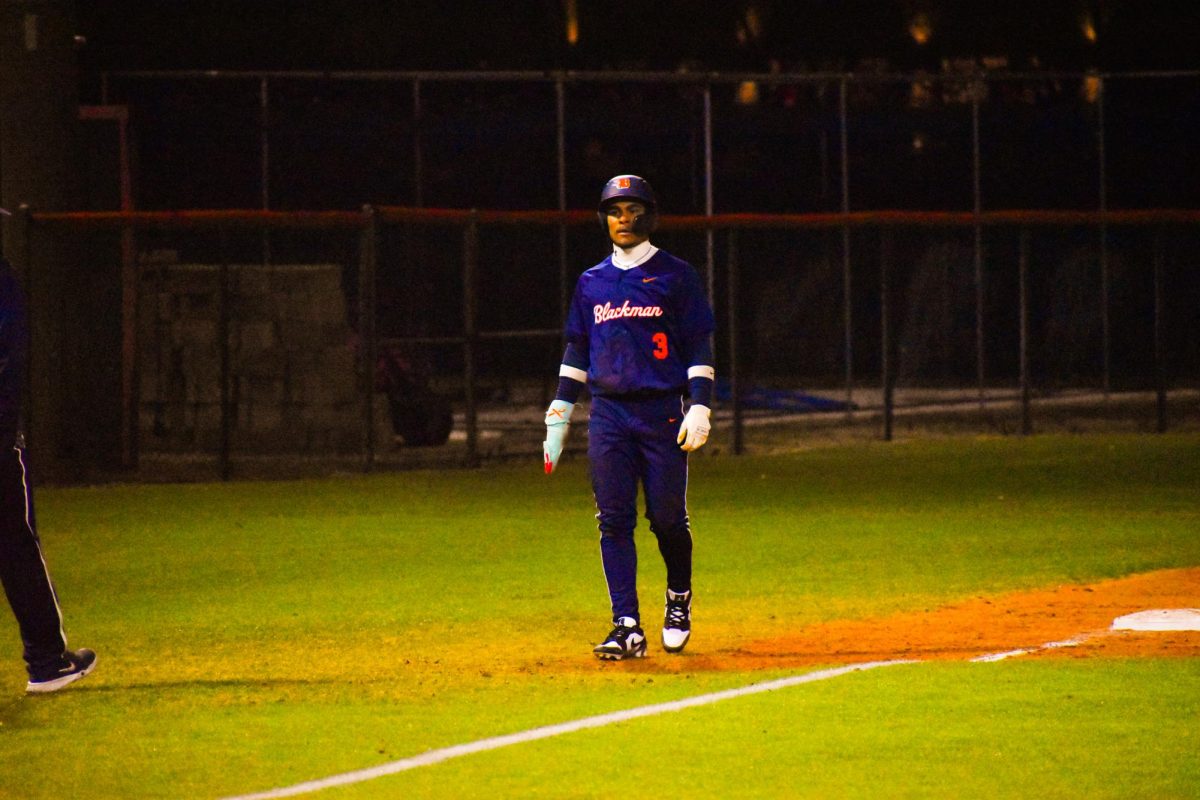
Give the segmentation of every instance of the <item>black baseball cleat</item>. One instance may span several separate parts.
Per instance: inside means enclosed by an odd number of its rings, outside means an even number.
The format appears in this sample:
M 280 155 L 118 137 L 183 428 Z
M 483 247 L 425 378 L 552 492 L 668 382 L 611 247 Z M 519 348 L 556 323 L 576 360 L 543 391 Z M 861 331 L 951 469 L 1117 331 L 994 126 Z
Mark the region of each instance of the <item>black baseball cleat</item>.
M 596 646 L 593 651 L 596 656 L 603 660 L 622 660 L 628 658 L 641 658 L 645 656 L 646 650 L 646 637 L 637 620 L 629 617 L 622 617 L 614 620 L 614 627 L 604 642 Z
M 46 668 L 32 671 L 26 689 L 26 693 L 47 693 L 56 691 L 88 675 L 96 666 L 96 654 L 90 649 L 82 648 L 76 651 L 66 650 L 58 662 Z
M 664 649 L 668 652 L 677 653 L 682 651 L 690 638 L 691 592 L 675 593 L 668 589 L 666 593 L 665 615 L 662 633 L 662 641 Z

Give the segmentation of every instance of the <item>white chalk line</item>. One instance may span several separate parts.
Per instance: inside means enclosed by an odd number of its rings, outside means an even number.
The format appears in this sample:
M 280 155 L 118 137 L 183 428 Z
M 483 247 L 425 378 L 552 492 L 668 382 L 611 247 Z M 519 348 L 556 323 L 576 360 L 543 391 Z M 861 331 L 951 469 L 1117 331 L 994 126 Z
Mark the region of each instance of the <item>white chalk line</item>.
M 569 733 L 711 704 L 727 700 L 819 681 L 885 666 L 918 663 L 914 660 L 890 660 L 854 664 L 687 698 L 594 716 L 429 751 L 423 754 L 363 769 L 256 793 L 228 797 L 223 800 L 262 800 L 295 796 L 325 789 L 359 783 L 468 755 L 553 737 Z
M 1106 634 L 1108 632 L 1094 632 L 1090 633 L 1084 633 L 1064 640 L 1046 643 L 1035 647 L 1016 649 L 1009 651 L 987 654 L 970 659 L 970 661 L 975 663 L 994 662 L 1044 650 L 1074 647 L 1082 644 L 1097 636 Z
M 811 672 L 805 674 L 664 703 L 650 705 L 527 730 L 430 751 L 419 755 L 359 770 L 256 793 L 227 797 L 222 800 L 267 800 L 300 795 L 335 787 L 359 783 L 464 756 L 645 717 L 711 704 L 729 699 L 782 689 L 885 666 L 924 663 L 919 658 L 868 662 Z M 1108 631 L 1083 633 L 1064 640 L 1045 643 L 1037 646 L 987 654 L 970 659 L 970 663 L 989 663 L 1044 650 L 1075 647 Z

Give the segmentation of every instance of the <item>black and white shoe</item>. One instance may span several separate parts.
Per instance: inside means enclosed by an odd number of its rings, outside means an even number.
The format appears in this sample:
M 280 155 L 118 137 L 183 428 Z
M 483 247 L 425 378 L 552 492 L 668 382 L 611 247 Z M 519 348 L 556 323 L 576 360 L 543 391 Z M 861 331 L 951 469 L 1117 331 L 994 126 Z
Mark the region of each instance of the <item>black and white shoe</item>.
M 622 617 L 614 620 L 614 627 L 604 642 L 596 646 L 593 651 L 596 656 L 603 660 L 620 660 L 628 658 L 641 658 L 645 656 L 647 644 L 645 635 L 637 620 L 630 617 Z
M 96 654 L 90 649 L 82 648 L 76 651 L 66 650 L 60 660 L 49 667 L 31 672 L 26 688 L 27 693 L 47 693 L 57 691 L 86 676 L 93 670 L 96 664 Z
M 662 633 L 662 641 L 664 649 L 668 652 L 677 653 L 682 651 L 690 638 L 691 618 L 691 591 L 676 593 L 668 589 L 666 593 L 665 615 Z

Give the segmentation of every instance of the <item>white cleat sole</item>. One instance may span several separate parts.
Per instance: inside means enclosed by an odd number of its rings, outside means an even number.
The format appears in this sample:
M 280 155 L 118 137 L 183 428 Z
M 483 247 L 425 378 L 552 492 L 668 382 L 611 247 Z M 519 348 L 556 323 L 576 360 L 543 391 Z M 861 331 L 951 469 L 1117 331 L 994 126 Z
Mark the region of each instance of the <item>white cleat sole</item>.
M 664 629 L 662 639 L 663 647 L 666 652 L 673 653 L 679 653 L 684 649 L 690 639 L 690 631 L 683 632 L 682 640 L 678 640 L 678 636 L 668 636 L 668 629 Z
M 646 654 L 646 649 L 644 646 L 631 652 L 621 652 L 598 650 L 593 651 L 597 658 L 604 660 L 611 660 L 616 661 L 635 658 L 644 658 Z
M 31 682 L 26 684 L 26 692 L 31 694 L 46 693 L 50 693 L 63 688 L 83 678 L 92 672 L 97 664 L 95 659 L 91 664 L 83 670 L 69 674 L 54 680 L 35 683 Z

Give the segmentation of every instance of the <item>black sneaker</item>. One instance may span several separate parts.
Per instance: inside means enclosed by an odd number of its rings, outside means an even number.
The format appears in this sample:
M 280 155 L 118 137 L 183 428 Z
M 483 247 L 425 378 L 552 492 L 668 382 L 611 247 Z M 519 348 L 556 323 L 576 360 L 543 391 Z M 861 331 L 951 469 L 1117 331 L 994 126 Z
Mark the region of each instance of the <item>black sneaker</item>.
M 637 620 L 629 617 L 622 617 L 614 620 L 614 627 L 604 642 L 593 649 L 594 654 L 599 658 L 605 660 L 621 660 L 627 658 L 640 658 L 645 656 L 646 650 L 646 637 Z
M 29 678 L 26 689 L 27 693 L 47 693 L 56 691 L 84 677 L 94 669 L 96 662 L 96 654 L 90 649 L 82 648 L 75 651 L 68 650 L 64 653 L 59 662 L 45 669 L 39 670 Z

